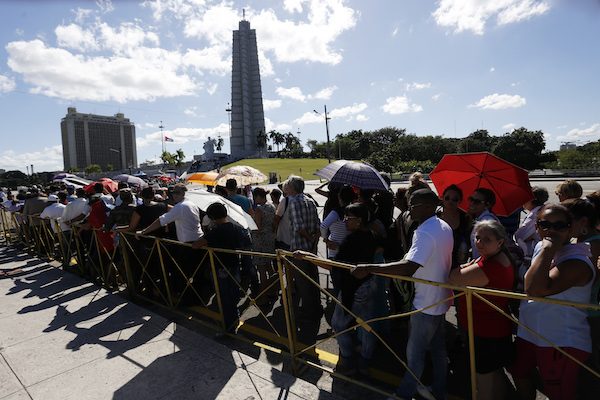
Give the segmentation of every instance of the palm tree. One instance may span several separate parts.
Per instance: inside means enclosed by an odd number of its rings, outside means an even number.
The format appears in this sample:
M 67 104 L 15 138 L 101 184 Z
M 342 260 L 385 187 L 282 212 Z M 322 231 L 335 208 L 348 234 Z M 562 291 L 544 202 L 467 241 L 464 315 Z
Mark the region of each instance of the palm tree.
M 280 151 L 280 145 L 285 143 L 285 136 L 281 133 L 277 131 L 273 130 L 272 129 L 269 133 L 269 137 L 276 146 L 277 148 L 278 157 L 279 157 Z
M 261 157 L 264 157 L 264 150 L 266 149 L 267 145 L 267 135 L 264 130 L 260 130 L 257 134 L 257 148 L 259 149 L 259 153 Z

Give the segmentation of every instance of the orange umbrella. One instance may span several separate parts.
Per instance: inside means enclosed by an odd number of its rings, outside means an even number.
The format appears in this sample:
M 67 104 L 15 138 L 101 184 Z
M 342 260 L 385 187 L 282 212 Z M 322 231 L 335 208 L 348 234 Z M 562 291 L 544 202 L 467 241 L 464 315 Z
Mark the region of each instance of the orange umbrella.
M 214 186 L 218 173 L 214 172 L 197 172 L 189 175 L 185 178 L 188 182 L 198 184 L 202 184 L 207 185 Z

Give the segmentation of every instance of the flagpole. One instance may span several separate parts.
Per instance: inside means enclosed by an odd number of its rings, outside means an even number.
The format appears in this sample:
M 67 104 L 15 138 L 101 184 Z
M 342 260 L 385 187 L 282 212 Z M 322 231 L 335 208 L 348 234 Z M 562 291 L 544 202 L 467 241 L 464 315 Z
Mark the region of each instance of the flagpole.
M 161 157 L 165 150 L 164 138 L 163 129 L 164 127 L 162 121 L 160 121 L 160 125 L 159 126 L 161 133 L 161 142 L 162 148 Z

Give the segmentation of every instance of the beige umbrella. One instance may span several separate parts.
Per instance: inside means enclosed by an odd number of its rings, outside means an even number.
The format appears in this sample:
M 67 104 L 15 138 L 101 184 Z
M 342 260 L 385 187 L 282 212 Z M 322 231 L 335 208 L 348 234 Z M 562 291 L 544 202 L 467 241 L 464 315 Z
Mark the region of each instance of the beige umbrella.
M 218 185 L 224 185 L 228 179 L 235 179 L 239 187 L 248 185 L 261 183 L 267 180 L 267 176 L 255 168 L 248 166 L 239 165 L 231 167 L 220 172 L 217 176 L 215 180 Z

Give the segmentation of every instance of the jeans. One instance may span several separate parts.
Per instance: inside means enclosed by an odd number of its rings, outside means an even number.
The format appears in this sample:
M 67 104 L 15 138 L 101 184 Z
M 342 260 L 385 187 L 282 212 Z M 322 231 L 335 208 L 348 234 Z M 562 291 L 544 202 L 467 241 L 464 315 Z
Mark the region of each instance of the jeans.
M 235 283 L 240 281 L 240 275 L 238 271 L 230 271 L 234 278 L 221 269 L 217 272 L 219 289 L 225 326 L 227 332 L 234 333 L 237 327 L 239 319 L 238 305 L 240 298 L 240 291 L 239 286 Z
M 386 310 L 385 291 L 385 278 L 377 276 L 372 276 L 369 280 L 365 282 L 359 287 L 355 293 L 351 311 L 356 315 L 365 321 L 379 316 L 385 314 Z M 356 329 L 356 336 L 361 346 L 361 350 L 360 355 L 363 360 L 371 360 L 377 343 L 377 338 L 371 333 L 362 328 Z M 335 332 L 340 332 L 348 328 L 356 323 L 355 319 L 352 315 L 345 313 L 342 307 L 336 304 L 331 323 L 332 327 Z M 337 339 L 341 356 L 345 358 L 353 358 L 355 346 L 354 339 L 355 336 L 353 331 L 349 331 L 336 337 Z M 341 294 L 337 297 L 341 302 Z M 372 322 L 371 327 L 376 328 Z
M 446 399 L 446 392 L 447 356 L 446 352 L 444 328 L 445 320 L 445 314 L 435 316 L 422 313 L 418 313 L 410 316 L 410 331 L 407 346 L 407 365 L 420 380 L 425 364 L 425 357 L 428 349 L 431 353 L 433 369 L 433 382 L 432 389 L 434 397 L 439 400 Z M 407 370 L 397 391 L 400 396 L 406 398 L 412 398 L 416 392 L 418 382 Z

